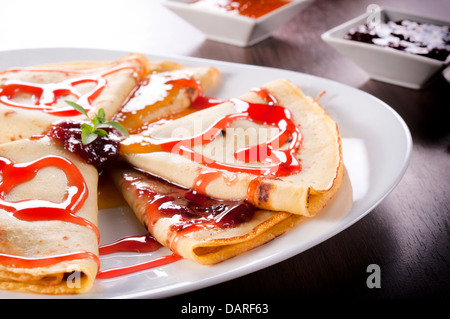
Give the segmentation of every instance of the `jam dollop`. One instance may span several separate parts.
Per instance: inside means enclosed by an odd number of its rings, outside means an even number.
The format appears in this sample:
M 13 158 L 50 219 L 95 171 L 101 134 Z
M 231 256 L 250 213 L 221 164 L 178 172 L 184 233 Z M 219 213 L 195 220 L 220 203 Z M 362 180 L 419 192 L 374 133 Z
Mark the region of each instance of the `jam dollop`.
M 211 224 L 223 228 L 229 228 L 250 220 L 255 212 L 255 207 L 243 200 L 232 200 L 216 199 L 200 193 L 192 189 L 187 189 L 171 183 L 161 178 L 144 171 L 132 169 L 123 163 L 117 163 L 118 168 L 124 170 L 123 176 L 125 184 L 132 188 L 136 189 L 138 197 L 143 198 L 148 201 L 147 211 L 150 227 L 158 218 L 170 218 L 177 216 L 178 222 L 172 225 L 172 230 L 179 231 L 195 224 Z
M 120 171 L 122 188 L 134 192 L 139 202 L 145 203 L 145 217 L 140 217 L 149 232 L 153 234 L 156 223 L 161 219 L 171 219 L 169 229 L 172 234 L 166 245 L 176 254 L 178 254 L 178 242 L 183 238 L 194 232 L 201 230 L 225 229 L 235 227 L 252 219 L 257 210 L 254 206 L 243 200 L 226 200 L 213 198 L 191 189 L 186 189 L 146 172 L 133 168 L 123 162 L 112 168 Z
M 349 30 L 345 37 L 347 39 L 376 45 L 384 47 L 388 47 L 413 54 L 423 56 L 442 61 L 446 60 L 450 53 L 450 26 L 441 26 L 432 24 L 415 22 L 410 20 L 404 19 L 405 20 L 383 22 L 371 25 L 363 24 Z
M 83 144 L 81 138 L 82 130 L 80 126 L 83 122 L 71 121 L 61 121 L 52 126 L 52 127 L 47 133 L 47 135 L 63 142 L 64 148 L 69 151 L 78 155 L 88 163 L 94 166 L 99 170 L 103 170 L 108 165 L 118 159 L 119 155 L 119 151 L 120 133 L 113 128 L 105 128 L 104 130 L 108 132 L 108 135 L 104 137 L 99 136 L 92 142 L 86 145 Z
M 183 222 L 174 227 L 178 231 L 196 223 L 212 223 L 223 228 L 230 228 L 250 220 L 255 212 L 255 207 L 244 201 L 235 201 L 215 199 L 191 190 L 184 193 L 184 196 L 179 196 L 176 198 L 165 198 L 172 204 L 167 207 L 164 204 L 159 207 L 161 214 L 170 215 L 181 214 Z

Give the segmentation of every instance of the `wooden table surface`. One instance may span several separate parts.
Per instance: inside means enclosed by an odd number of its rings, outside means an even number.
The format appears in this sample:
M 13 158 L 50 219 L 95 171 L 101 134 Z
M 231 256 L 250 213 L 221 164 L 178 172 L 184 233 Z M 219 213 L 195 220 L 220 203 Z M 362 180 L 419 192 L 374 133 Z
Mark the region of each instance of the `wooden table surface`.
M 3 0 L 0 7 L 0 50 L 43 47 L 79 47 L 113 49 L 149 53 L 190 56 L 273 67 L 307 73 L 338 81 L 370 93 L 387 103 L 403 117 L 412 134 L 413 148 L 411 162 L 403 178 L 395 189 L 369 214 L 344 231 L 324 242 L 283 262 L 237 279 L 175 297 L 175 301 L 195 298 L 276 298 L 313 298 L 320 297 L 395 298 L 450 297 L 450 72 L 446 72 L 428 88 L 418 91 L 370 80 L 366 74 L 351 61 L 339 54 L 320 39 L 321 33 L 349 19 L 364 13 L 372 1 L 340 0 L 317 0 L 278 30 L 272 37 L 246 49 L 207 40 L 199 31 L 159 4 L 161 0 L 95 1 L 78 0 L 73 2 L 46 0 L 39 1 Z M 450 19 L 450 1 L 430 1 L 406 0 L 396 1 L 380 0 L 375 4 L 445 20 Z M 366 269 L 372 263 L 380 266 L 381 287 L 370 289 L 366 283 L 369 274 Z

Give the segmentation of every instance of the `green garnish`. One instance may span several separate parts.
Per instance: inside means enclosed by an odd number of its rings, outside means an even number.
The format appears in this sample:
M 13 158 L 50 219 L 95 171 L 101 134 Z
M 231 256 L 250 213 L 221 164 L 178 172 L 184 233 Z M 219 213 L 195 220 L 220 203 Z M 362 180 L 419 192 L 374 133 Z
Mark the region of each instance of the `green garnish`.
M 67 103 L 79 112 L 83 114 L 91 121 L 92 125 L 85 123 L 81 124 L 80 127 L 82 131 L 81 137 L 83 145 L 89 144 L 96 140 L 99 136 L 104 137 L 108 135 L 108 132 L 103 129 L 111 126 L 119 131 L 119 132 L 128 137 L 130 135 L 125 128 L 119 123 L 115 121 L 106 121 L 104 109 L 102 108 L 99 109 L 97 114 L 92 118 L 90 118 L 86 110 L 80 105 L 72 101 L 66 100 L 65 102 Z

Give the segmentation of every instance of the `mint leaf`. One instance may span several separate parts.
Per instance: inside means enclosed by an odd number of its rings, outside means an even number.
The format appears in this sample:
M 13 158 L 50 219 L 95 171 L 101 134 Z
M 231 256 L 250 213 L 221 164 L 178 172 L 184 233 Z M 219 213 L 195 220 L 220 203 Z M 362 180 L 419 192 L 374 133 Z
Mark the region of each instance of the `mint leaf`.
M 74 108 L 74 109 L 83 114 L 87 117 L 89 118 L 89 117 L 85 109 L 80 105 L 74 102 L 69 100 L 65 100 L 66 104 L 67 103 Z
M 94 133 L 94 127 L 91 126 L 91 125 L 84 123 L 80 125 L 80 129 L 81 127 L 82 131 L 85 131 L 89 133 Z
M 127 130 L 119 123 L 115 121 L 111 121 L 104 123 L 116 129 L 122 134 L 127 137 L 129 136 L 129 134 Z
M 97 139 L 98 135 L 94 133 L 91 133 L 87 131 L 82 131 L 81 137 L 83 145 L 87 145 L 91 143 Z
M 108 135 L 107 131 L 106 131 L 102 129 L 97 129 L 93 132 L 96 134 L 101 137 L 106 137 Z
M 97 117 L 98 118 L 100 123 L 105 123 L 106 121 L 106 116 L 103 108 L 100 108 L 98 112 Z
M 103 108 L 100 108 L 93 118 L 90 118 L 86 110 L 80 105 L 74 102 L 67 100 L 64 101 L 84 115 L 91 121 L 92 125 L 85 123 L 81 124 L 80 127 L 82 131 L 81 138 L 84 145 L 89 144 L 96 140 L 98 136 L 103 137 L 108 136 L 108 132 L 103 129 L 105 128 L 112 127 L 119 131 L 122 134 L 128 137 L 129 135 L 125 127 L 124 127 L 119 123 L 115 121 L 106 121 L 106 116 Z

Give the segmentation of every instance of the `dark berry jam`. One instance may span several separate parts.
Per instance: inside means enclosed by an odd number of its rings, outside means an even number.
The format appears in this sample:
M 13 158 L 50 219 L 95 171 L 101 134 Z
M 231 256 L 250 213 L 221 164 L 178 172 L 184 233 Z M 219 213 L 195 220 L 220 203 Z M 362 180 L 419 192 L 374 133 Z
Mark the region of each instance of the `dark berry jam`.
M 395 22 L 390 21 L 372 25 L 364 24 L 351 29 L 349 31 L 345 37 L 347 39 L 387 47 L 413 54 L 427 57 L 441 61 L 445 61 L 450 54 L 450 26 L 440 26 L 431 24 L 414 22 L 406 19 Z
M 215 222 L 225 228 L 234 226 L 250 220 L 254 213 L 255 207 L 244 201 L 235 201 L 214 199 L 205 195 L 192 191 L 188 191 L 184 193 L 184 197 L 186 200 L 185 204 L 192 214 L 205 219 L 214 219 Z
M 109 133 L 106 137 L 98 137 L 92 142 L 84 146 L 81 140 L 81 135 L 82 131 L 80 127 L 82 122 L 63 121 L 56 124 L 47 132 L 47 135 L 59 140 L 63 142 L 64 148 L 69 151 L 76 154 L 85 160 L 89 164 L 95 166 L 98 170 L 102 170 L 104 168 L 111 162 L 116 160 L 119 156 L 119 138 L 120 134 L 115 129 L 111 128 L 104 129 Z
M 223 228 L 230 228 L 251 220 L 257 210 L 254 206 L 242 200 L 224 200 L 212 198 L 208 196 L 170 183 L 158 177 L 142 171 L 129 168 L 127 164 L 119 163 L 112 169 L 121 169 L 126 187 L 134 188 L 137 192 L 137 196 L 147 202 L 147 209 L 148 223 L 147 227 L 151 227 L 160 218 L 173 218 L 174 222 L 171 227 L 172 230 L 178 232 L 191 227 L 208 225 Z
M 255 208 L 251 205 L 244 201 L 232 201 L 215 199 L 198 193 L 194 191 L 189 191 L 171 184 L 171 191 L 165 195 L 160 194 L 155 207 L 159 214 L 166 217 L 178 216 L 178 222 L 172 225 L 172 230 L 181 231 L 193 225 L 207 224 L 219 226 L 223 228 L 233 227 L 242 223 L 250 220 L 255 212 Z

